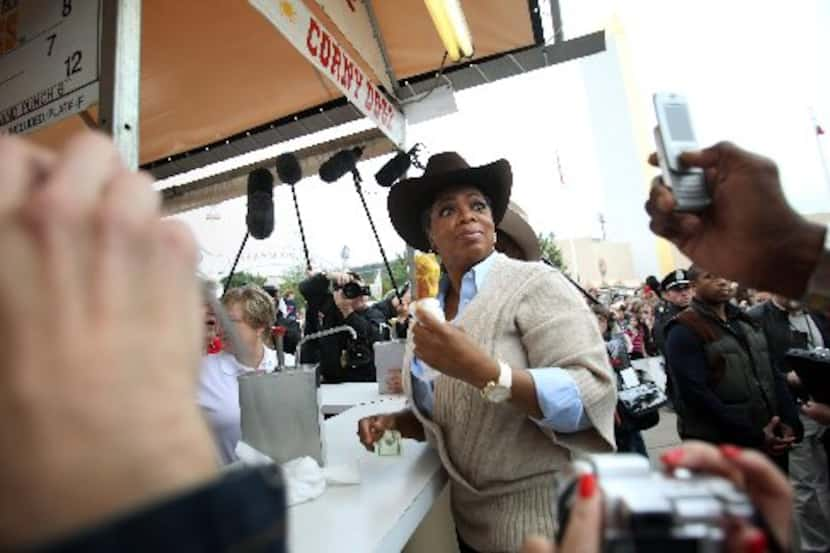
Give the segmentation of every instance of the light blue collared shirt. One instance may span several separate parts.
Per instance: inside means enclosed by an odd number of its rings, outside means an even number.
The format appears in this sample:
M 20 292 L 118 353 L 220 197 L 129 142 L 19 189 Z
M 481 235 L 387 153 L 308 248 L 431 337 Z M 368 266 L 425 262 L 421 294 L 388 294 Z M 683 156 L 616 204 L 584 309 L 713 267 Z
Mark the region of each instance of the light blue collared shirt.
M 578 386 L 570 375 L 558 367 L 528 369 L 534 381 L 538 403 L 543 414 L 543 419 L 530 419 L 540 425 L 562 433 L 572 433 L 590 428 L 592 424 L 586 415 Z M 458 313 L 452 322 L 455 323 L 483 286 L 495 259 L 501 254 L 493 253 L 462 276 Z M 422 368 L 418 359 L 413 357 L 411 369 L 412 377 L 413 399 L 421 412 L 431 417 L 434 407 L 434 396 L 433 383 L 422 379 Z M 440 283 L 438 299 L 443 309 L 449 281 L 445 276 Z

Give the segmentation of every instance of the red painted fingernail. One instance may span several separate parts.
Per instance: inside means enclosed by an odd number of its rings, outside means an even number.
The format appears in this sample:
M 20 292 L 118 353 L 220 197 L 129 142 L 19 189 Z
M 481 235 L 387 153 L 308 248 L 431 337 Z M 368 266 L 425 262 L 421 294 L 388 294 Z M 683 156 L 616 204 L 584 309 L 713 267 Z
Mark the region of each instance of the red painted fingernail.
M 742 450 L 738 447 L 730 444 L 726 444 L 719 447 L 719 448 L 723 456 L 728 459 L 732 460 L 736 459 L 741 456 Z
M 768 549 L 768 543 L 765 534 L 759 531 L 755 531 L 747 540 L 745 550 L 748 553 L 765 553 Z
M 685 452 L 681 449 L 671 449 L 673 450 L 666 451 L 660 458 L 663 464 L 669 466 L 673 466 L 679 464 L 684 456 Z
M 582 474 L 579 479 L 579 494 L 582 499 L 587 499 L 593 496 L 595 492 L 596 488 L 596 476 L 593 474 Z

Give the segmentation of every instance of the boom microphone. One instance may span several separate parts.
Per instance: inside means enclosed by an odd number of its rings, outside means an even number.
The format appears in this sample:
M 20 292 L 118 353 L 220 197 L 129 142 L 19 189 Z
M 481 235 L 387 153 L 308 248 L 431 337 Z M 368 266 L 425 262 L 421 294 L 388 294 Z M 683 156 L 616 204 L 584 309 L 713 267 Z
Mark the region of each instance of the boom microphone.
M 293 153 L 284 153 L 277 157 L 276 162 L 276 171 L 280 181 L 288 185 L 293 185 L 302 179 L 302 170 L 297 158 Z
M 337 153 L 320 166 L 319 175 L 322 180 L 329 183 L 335 182 L 345 174 L 354 170 L 358 161 L 362 155 L 363 151 L 363 147 L 355 147 L 350 149 L 341 151 Z
M 400 151 L 381 168 L 375 175 L 375 179 L 378 185 L 385 187 L 389 187 L 393 184 L 406 173 L 411 165 L 411 158 L 409 152 Z
M 256 239 L 261 240 L 267 238 L 272 234 L 274 226 L 273 176 L 267 169 L 259 168 L 248 174 L 247 193 L 248 201 L 246 223 L 249 234 Z

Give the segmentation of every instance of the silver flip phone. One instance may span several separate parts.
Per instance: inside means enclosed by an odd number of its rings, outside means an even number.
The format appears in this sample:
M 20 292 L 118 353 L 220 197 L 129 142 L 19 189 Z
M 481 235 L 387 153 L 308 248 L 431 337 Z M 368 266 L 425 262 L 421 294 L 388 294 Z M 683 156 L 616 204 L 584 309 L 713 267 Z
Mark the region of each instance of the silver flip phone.
M 712 202 L 706 187 L 704 172 L 701 168 L 686 167 L 679 161 L 679 156 L 682 152 L 699 149 L 693 129 L 686 99 L 679 94 L 659 92 L 654 94 L 653 98 L 658 124 L 654 131 L 657 152 L 663 179 L 666 185 L 671 187 L 675 196 L 677 211 L 695 212 L 702 211 Z

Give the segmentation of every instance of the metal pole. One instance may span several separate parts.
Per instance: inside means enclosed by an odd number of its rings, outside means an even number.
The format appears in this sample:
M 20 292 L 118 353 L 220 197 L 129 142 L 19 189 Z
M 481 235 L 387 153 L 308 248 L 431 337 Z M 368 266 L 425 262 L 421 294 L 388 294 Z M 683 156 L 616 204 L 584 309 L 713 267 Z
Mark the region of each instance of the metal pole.
M 564 41 L 563 23 L 562 18 L 559 0 L 550 0 L 554 42 L 558 44 Z
M 386 74 L 393 89 L 387 92 L 399 100 L 400 98 L 398 80 L 393 70 L 386 46 L 381 33 L 379 24 L 372 4 L 372 0 L 365 0 L 364 5 L 366 9 L 372 29 L 373 35 L 380 51 Z
M 127 166 L 132 169 L 137 169 L 139 162 L 140 63 L 141 43 L 141 0 L 102 0 L 102 14 L 101 69 L 99 101 L 99 127 L 111 135 Z

